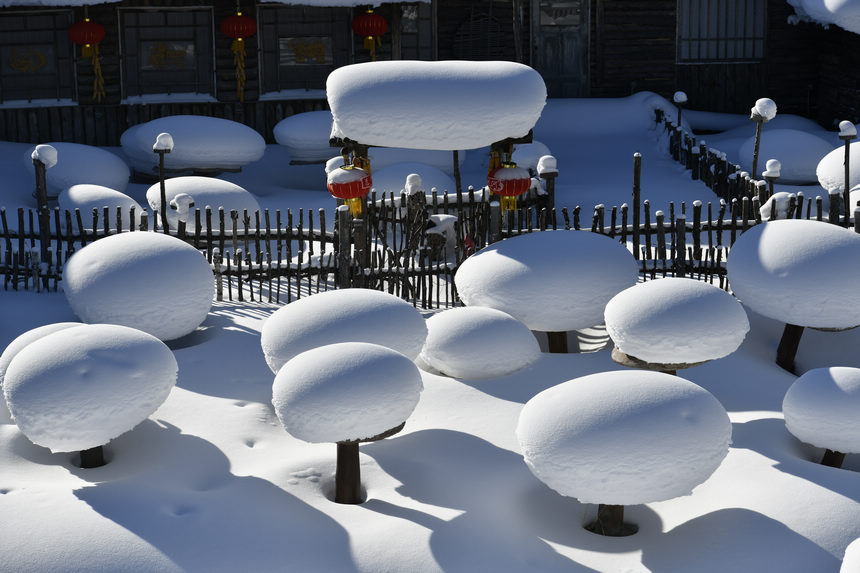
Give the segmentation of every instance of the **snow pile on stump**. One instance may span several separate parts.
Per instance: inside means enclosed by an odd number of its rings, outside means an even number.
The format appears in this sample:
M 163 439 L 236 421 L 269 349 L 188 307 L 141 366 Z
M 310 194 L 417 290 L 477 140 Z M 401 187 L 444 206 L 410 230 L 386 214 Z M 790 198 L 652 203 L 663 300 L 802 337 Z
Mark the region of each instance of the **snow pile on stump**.
M 91 229 L 93 220 L 92 213 L 94 209 L 98 211 L 98 228 L 102 230 L 106 227 L 112 230 L 117 230 L 116 215 L 118 207 L 121 213 L 122 230 L 134 230 L 139 222 L 143 208 L 131 197 L 114 189 L 100 185 L 92 184 L 75 184 L 61 191 L 58 198 L 58 204 L 61 211 L 66 210 L 74 213 L 75 209 L 79 209 L 86 229 Z M 109 211 L 108 218 L 104 220 L 104 210 L 106 206 Z M 135 221 L 130 219 L 132 207 L 134 211 Z
M 205 211 L 206 206 L 211 208 L 213 230 L 218 229 L 220 224 L 219 207 L 225 210 L 225 228 L 228 232 L 232 230 L 231 211 L 235 210 L 238 215 L 238 228 L 243 229 L 245 212 L 255 221 L 255 212 L 260 210 L 258 202 L 252 194 L 240 186 L 231 182 L 219 179 L 201 176 L 182 176 L 169 179 L 164 182 L 166 199 L 168 204 L 167 219 L 169 228 L 175 231 L 179 220 L 186 220 L 186 231 L 193 232 L 197 229 L 195 210 L 200 209 L 200 230 L 207 230 L 207 221 Z M 146 192 L 147 203 L 159 221 L 161 212 L 161 194 L 160 183 L 155 183 Z
M 33 163 L 33 154 L 37 147 L 52 146 L 56 151 L 56 163 L 53 165 L 43 160 L 49 168 L 46 173 L 48 196 L 57 196 L 64 189 L 77 184 L 89 184 L 100 185 L 121 192 L 125 191 L 129 183 L 130 171 L 128 165 L 117 155 L 101 148 L 82 144 L 66 142 L 53 142 L 28 148 L 24 161 L 29 172 L 35 177 L 35 167 Z

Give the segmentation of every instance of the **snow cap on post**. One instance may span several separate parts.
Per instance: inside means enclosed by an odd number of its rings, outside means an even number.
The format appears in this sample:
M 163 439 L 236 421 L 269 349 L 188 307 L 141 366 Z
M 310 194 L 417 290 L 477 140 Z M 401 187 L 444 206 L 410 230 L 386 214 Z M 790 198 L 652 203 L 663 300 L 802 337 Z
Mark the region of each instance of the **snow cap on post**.
M 767 177 L 776 178 L 780 178 L 780 171 L 782 166 L 780 161 L 776 159 L 769 159 L 766 163 L 766 170 L 762 173 L 762 177 L 769 178 Z
M 557 162 L 556 158 L 551 155 L 545 155 L 540 157 L 539 161 L 538 161 L 536 170 L 539 176 L 558 173 Z
M 159 133 L 153 146 L 153 152 L 164 152 L 168 153 L 172 151 L 174 146 L 173 138 L 170 133 L 164 132 Z
M 687 94 L 682 91 L 676 91 L 673 96 L 673 102 L 677 104 L 685 104 L 688 100 Z
M 856 126 L 852 122 L 844 120 L 839 123 L 839 134 L 838 134 L 840 138 L 851 139 L 855 138 L 857 134 Z
M 775 118 L 777 111 L 777 107 L 774 101 L 769 98 L 760 98 L 755 103 L 755 104 L 751 110 L 751 119 L 767 122 Z
M 58 160 L 58 156 L 56 148 L 54 146 L 47 144 L 40 144 L 35 147 L 31 154 L 31 157 L 34 161 L 37 160 L 43 163 L 47 169 L 56 165 Z

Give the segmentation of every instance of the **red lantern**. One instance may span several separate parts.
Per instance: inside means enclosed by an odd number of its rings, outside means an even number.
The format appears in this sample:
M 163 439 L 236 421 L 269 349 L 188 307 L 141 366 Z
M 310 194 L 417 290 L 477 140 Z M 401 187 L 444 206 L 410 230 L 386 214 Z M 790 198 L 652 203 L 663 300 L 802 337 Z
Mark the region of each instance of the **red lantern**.
M 234 61 L 235 73 L 237 81 L 237 97 L 241 103 L 244 101 L 244 87 L 246 82 L 245 65 L 245 57 L 246 53 L 244 43 L 244 38 L 250 37 L 256 33 L 256 21 L 252 18 L 244 15 L 239 10 L 237 13 L 226 18 L 221 23 L 220 28 L 223 34 L 234 39 L 230 48 L 234 54 Z
M 488 174 L 487 181 L 489 189 L 492 193 L 501 196 L 501 206 L 503 211 L 511 210 L 515 210 L 517 201 L 516 197 L 525 193 L 531 186 L 531 178 L 528 171 L 524 168 L 518 167 L 512 162 L 505 162 L 501 166 L 494 169 Z
M 353 216 L 357 217 L 361 215 L 364 198 L 368 195 L 372 186 L 372 179 L 370 173 L 359 167 L 349 165 L 345 165 L 329 173 L 327 177 L 327 188 L 334 197 L 345 200 Z
M 387 22 L 384 17 L 373 12 L 372 8 L 368 8 L 366 12 L 356 17 L 352 22 L 351 27 L 356 34 L 364 38 L 364 47 L 370 51 L 371 59 L 375 61 L 375 49 L 377 45 L 381 45 L 381 36 L 385 34 L 387 30 Z
M 98 103 L 105 96 L 104 87 L 104 82 L 99 59 L 98 44 L 105 38 L 105 28 L 100 24 L 92 21 L 87 17 L 82 21 L 76 22 L 71 25 L 68 30 L 68 34 L 71 41 L 78 45 L 82 46 L 81 53 L 83 57 L 91 58 L 94 70 L 94 78 L 93 97 Z

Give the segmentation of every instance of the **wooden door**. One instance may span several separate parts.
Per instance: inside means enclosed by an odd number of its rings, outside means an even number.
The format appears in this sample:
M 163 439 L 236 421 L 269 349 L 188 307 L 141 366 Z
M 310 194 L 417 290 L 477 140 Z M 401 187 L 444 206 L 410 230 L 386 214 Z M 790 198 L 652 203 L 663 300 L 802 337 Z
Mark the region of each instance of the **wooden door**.
M 532 65 L 543 77 L 550 97 L 586 97 L 588 93 L 588 52 L 589 2 L 585 0 L 532 0 L 533 55 Z

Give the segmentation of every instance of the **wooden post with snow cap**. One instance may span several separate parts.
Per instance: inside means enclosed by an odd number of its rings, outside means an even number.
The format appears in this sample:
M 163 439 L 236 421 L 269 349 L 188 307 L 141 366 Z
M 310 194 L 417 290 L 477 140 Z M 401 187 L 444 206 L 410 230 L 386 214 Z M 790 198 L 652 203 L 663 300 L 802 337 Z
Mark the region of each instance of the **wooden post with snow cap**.
M 635 259 L 639 260 L 640 256 L 639 252 L 640 232 L 640 202 L 641 190 L 640 186 L 641 182 L 641 161 L 642 157 L 640 152 L 635 152 L 634 157 L 633 199 L 633 211 L 632 215 L 633 223 L 632 235 L 633 243 L 633 254 Z
M 174 144 L 172 136 L 165 132 L 158 135 L 152 149 L 159 157 L 160 203 L 160 213 L 162 229 L 165 234 L 169 234 L 169 226 L 167 220 L 167 206 L 165 180 L 164 168 L 165 154 L 172 152 Z
M 770 98 L 759 98 L 751 110 L 750 119 L 756 123 L 756 129 L 753 158 L 752 167 L 752 173 L 754 177 L 757 172 L 758 161 L 762 128 L 763 124 L 774 118 L 776 114 L 776 104 Z
M 850 147 L 851 141 L 857 137 L 857 133 L 856 128 L 852 122 L 848 121 L 841 121 L 839 124 L 839 139 L 844 141 L 844 147 L 845 151 L 844 158 L 844 178 L 843 201 L 843 211 L 845 214 L 845 226 L 850 227 L 850 215 L 853 210 L 850 204 L 850 171 L 849 167 L 850 161 Z
M 676 245 L 675 254 L 675 277 L 686 277 L 686 217 L 680 214 L 676 219 L 676 226 L 675 241 Z
M 539 158 L 537 166 L 537 172 L 540 178 L 544 180 L 545 184 L 545 189 L 547 197 L 546 204 L 546 208 L 550 210 L 555 209 L 555 180 L 558 175 L 557 162 L 555 157 L 551 155 L 546 155 Z
M 35 170 L 36 188 L 36 196 L 38 207 L 38 212 L 40 235 L 41 261 L 49 261 L 48 252 L 50 237 L 50 216 L 47 193 L 47 169 L 56 164 L 57 160 L 57 150 L 51 145 L 37 145 L 31 155 Z M 47 277 L 45 277 L 45 285 L 47 288 Z

